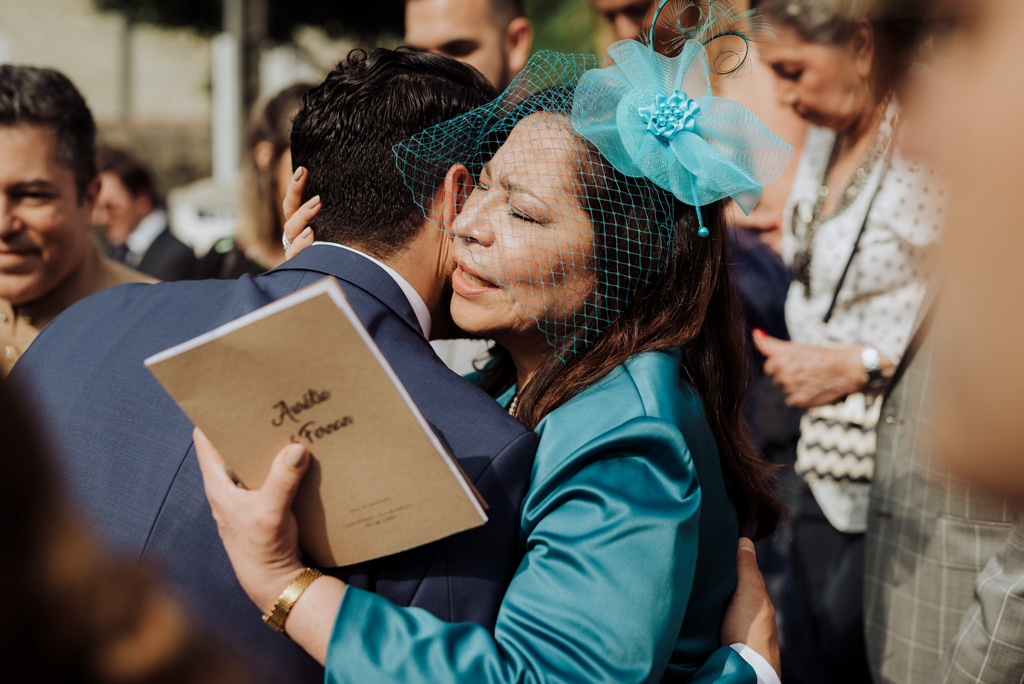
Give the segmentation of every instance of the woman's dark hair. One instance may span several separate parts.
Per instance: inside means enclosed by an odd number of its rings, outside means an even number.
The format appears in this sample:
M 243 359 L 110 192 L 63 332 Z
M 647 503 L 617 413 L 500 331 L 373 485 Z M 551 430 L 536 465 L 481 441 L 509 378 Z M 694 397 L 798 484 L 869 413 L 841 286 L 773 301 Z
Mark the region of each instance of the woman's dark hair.
M 574 169 L 582 205 L 595 226 L 595 269 L 611 270 L 622 280 L 611 279 L 604 287 L 637 288 L 629 303 L 595 340 L 578 349 L 567 363 L 552 353 L 519 394 L 517 416 L 528 427 L 536 428 L 541 419 L 637 353 L 680 348 L 682 355 L 682 372 L 698 392 L 719 449 L 725 483 L 744 533 L 760 537 L 772 533 L 784 510 L 773 493 L 771 467 L 761 459 L 747 435 L 741 410 L 747 386 L 748 362 L 737 322 L 741 310 L 731 283 L 728 238 L 724 221 L 724 201 L 702 207 L 703 220 L 711 235 L 700 238 L 695 211 L 646 181 L 626 178 L 606 162 L 595 147 L 574 133 L 579 152 Z M 506 351 L 497 349 L 497 362 L 488 367 L 482 387 L 494 394 L 513 384 L 516 372 Z M 583 305 L 583 319 L 590 319 L 586 308 L 601 306 L 603 294 L 598 290 Z M 674 222 L 674 231 L 662 231 L 650 225 L 652 217 L 664 216 L 665 221 Z M 638 183 L 649 185 L 641 198 L 635 191 Z
M 456 117 L 488 102 L 496 94 L 492 85 L 475 69 L 445 56 L 402 48 L 391 50 L 380 48 L 371 51 L 353 50 L 321 84 L 307 91 L 293 123 L 291 142 L 293 165 L 307 167 L 308 175 L 303 200 L 319 195 L 323 208 L 312 224 L 317 239 L 359 246 L 375 257 L 384 258 L 401 250 L 424 219 L 395 162 L 392 146 L 430 126 Z
M 920 7 L 920 0 L 757 0 L 751 3 L 774 26 L 784 26 L 792 29 L 803 41 L 830 46 L 843 46 L 852 39 L 861 23 L 868 20 L 873 30 L 875 47 L 872 78 L 876 96 L 879 100 L 901 80 L 910 66 L 919 46 L 921 33 L 925 25 L 925 19 Z

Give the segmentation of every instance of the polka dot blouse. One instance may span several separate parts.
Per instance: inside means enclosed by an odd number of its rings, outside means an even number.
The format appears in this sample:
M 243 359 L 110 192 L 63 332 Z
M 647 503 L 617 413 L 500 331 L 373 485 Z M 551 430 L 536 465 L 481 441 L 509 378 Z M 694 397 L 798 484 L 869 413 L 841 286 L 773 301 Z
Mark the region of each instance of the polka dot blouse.
M 897 150 L 886 173 L 884 158 L 875 165 L 855 201 L 846 210 L 823 221 L 813 236 L 809 299 L 801 282 L 792 282 L 786 302 L 786 320 L 792 340 L 802 343 L 846 346 L 871 342 L 894 363 L 898 363 L 909 341 L 927 285 L 935 267 L 937 242 L 941 231 L 946 191 L 939 175 L 917 161 L 906 158 Z M 810 213 L 816 203 L 836 136 L 832 130 L 811 126 L 808 133 L 783 220 L 783 256 L 791 265 L 806 226 L 799 217 Z M 823 333 L 820 326 L 870 204 L 866 229 L 841 290 L 831 320 Z M 889 134 L 897 109 L 891 102 L 882 125 Z

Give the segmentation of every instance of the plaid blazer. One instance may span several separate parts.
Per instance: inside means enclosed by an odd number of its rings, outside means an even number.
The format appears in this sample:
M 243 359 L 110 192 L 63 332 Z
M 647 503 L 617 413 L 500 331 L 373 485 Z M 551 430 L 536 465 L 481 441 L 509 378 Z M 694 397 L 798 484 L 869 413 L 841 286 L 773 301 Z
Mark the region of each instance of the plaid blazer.
M 935 302 L 926 303 L 924 318 L 893 380 L 882 409 L 866 537 L 864 611 L 869 664 L 875 684 L 932 684 L 939 681 L 1001 684 L 1008 681 L 1019 681 L 1023 650 L 1016 648 L 1016 664 L 1004 657 L 998 664 L 984 657 L 989 640 L 975 604 L 969 620 L 965 621 L 982 569 L 996 573 L 1001 579 L 988 581 L 988 595 L 1007 585 L 1024 585 L 1024 550 L 1007 555 L 1008 564 L 997 569 L 985 566 L 1006 543 L 1015 515 L 1007 502 L 980 495 L 964 482 L 950 477 L 932 458 L 931 439 L 934 394 L 934 341 L 930 325 Z M 1024 603 L 1014 616 L 984 613 L 989 629 L 1024 647 Z M 941 662 L 950 675 L 944 681 L 936 674 Z M 983 608 L 999 599 L 982 597 Z
M 971 605 L 957 635 L 946 652 L 934 681 L 943 684 L 1006 682 L 1024 682 L 1024 525 L 1019 518 L 1003 548 L 990 560 L 978 579 L 974 601 Z

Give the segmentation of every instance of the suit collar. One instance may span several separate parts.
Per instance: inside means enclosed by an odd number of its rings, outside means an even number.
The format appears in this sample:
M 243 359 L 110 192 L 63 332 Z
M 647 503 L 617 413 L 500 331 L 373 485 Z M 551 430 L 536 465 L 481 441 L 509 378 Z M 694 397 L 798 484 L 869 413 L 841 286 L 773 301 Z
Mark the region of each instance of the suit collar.
M 162 209 L 155 209 L 144 217 L 132 232 L 126 237 L 125 244 L 131 253 L 141 256 L 145 254 L 162 233 L 168 229 L 167 213 Z
M 334 249 L 347 250 L 357 253 L 383 269 L 399 286 L 412 307 L 424 337 L 429 339 L 432 324 L 431 315 L 420 293 L 398 272 L 385 263 L 366 253 L 349 246 L 331 242 L 314 242 L 313 246 L 319 244 L 328 246 Z
M 382 268 L 370 259 L 359 253 L 334 247 L 330 245 L 311 245 L 269 273 L 284 271 L 305 271 L 317 272 L 337 278 L 359 288 L 380 301 L 394 312 L 419 334 L 423 334 L 415 312 L 407 297 L 394 279 Z

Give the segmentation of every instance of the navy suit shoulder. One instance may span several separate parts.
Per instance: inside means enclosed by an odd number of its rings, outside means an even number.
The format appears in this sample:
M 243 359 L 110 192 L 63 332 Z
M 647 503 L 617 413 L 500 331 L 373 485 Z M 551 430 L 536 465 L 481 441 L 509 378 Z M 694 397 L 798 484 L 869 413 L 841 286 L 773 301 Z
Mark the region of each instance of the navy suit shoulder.
M 41 333 L 10 374 L 26 401 L 41 417 L 71 497 L 98 533 L 117 550 L 155 566 L 201 620 L 224 633 L 271 682 L 313 681 L 323 670 L 299 649 L 266 628 L 235 580 L 218 537 L 203 491 L 191 439 L 192 425 L 142 364 L 145 357 L 209 330 L 329 275 L 338 278 L 355 310 L 427 419 L 489 504 L 487 525 L 396 556 L 329 572 L 402 605 L 422 607 L 445 619 L 493 626 L 500 601 L 521 557 L 518 514 L 529 482 L 537 438 L 482 391 L 446 368 L 423 338 L 411 308 L 397 284 L 381 269 L 360 255 L 329 246 L 312 246 L 280 268 L 254 278 L 120 286 L 97 294 L 68 309 Z

